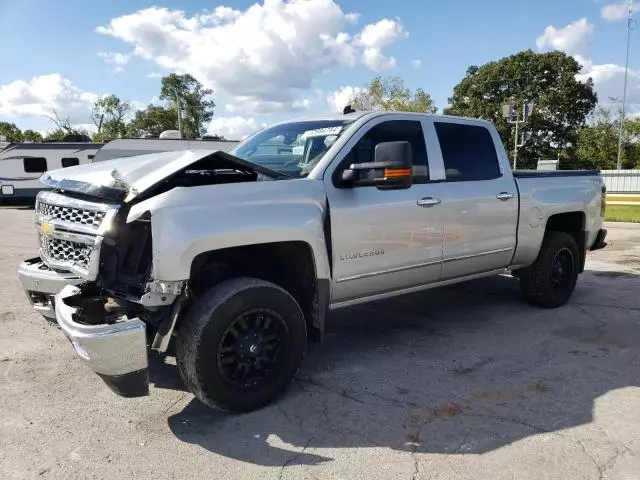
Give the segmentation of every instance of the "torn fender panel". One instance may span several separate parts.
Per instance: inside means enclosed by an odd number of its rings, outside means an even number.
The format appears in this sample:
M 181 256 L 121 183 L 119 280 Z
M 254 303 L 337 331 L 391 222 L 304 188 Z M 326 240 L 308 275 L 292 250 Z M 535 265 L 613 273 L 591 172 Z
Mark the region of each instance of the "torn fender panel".
M 302 179 L 290 179 L 285 182 L 258 182 L 222 184 L 173 189 L 157 195 L 132 206 L 126 222 L 132 222 L 149 211 L 152 228 L 152 274 L 154 279 L 173 281 L 188 279 L 192 261 L 200 253 L 231 247 L 263 243 L 291 241 L 305 241 L 313 250 L 317 278 L 330 278 L 329 261 L 324 233 L 326 201 L 326 192 L 322 180 Z

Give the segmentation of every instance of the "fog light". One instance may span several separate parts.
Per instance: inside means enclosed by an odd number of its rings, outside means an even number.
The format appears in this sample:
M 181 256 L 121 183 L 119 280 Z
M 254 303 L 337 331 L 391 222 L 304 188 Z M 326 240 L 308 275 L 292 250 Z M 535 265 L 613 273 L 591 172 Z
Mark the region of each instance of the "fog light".
M 2 185 L 0 191 L 2 195 L 14 195 L 14 187 L 11 185 Z

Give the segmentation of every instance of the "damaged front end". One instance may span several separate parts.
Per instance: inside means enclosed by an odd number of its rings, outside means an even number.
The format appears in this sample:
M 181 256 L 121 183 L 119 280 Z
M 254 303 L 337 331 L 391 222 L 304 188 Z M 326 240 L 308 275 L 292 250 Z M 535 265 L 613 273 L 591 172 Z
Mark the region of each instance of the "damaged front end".
M 72 344 L 78 356 L 117 394 L 126 397 L 148 396 L 149 390 L 147 346 L 146 324 L 139 317 L 135 316 L 135 309 L 131 309 L 127 313 L 112 311 L 104 307 L 110 302 L 90 284 L 79 286 L 68 285 L 55 298 L 56 315 L 58 324 Z
M 149 348 L 166 353 L 178 317 L 187 302 L 187 280 L 167 281 L 155 278 L 153 270 L 153 244 L 151 212 L 145 212 L 130 219 L 131 208 L 147 199 L 178 187 L 189 187 L 273 179 L 266 170 L 261 171 L 222 152 L 172 152 L 147 155 L 97 164 L 70 168 L 65 172 L 51 172 L 41 180 L 53 190 L 39 193 L 36 202 L 36 225 L 38 229 L 39 258 L 22 262 L 18 273 L 30 303 L 41 315 L 55 320 L 73 345 L 79 357 L 93 369 L 113 391 L 122 396 L 133 397 L 148 395 L 149 387 L 147 352 Z

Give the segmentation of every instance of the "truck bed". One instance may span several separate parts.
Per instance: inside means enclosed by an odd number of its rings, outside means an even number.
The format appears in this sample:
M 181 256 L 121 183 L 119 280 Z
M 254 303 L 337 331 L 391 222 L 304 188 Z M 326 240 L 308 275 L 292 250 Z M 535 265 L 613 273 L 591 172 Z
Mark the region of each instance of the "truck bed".
M 542 178 L 557 177 L 569 177 L 588 176 L 597 175 L 600 170 L 592 170 L 514 170 L 512 175 L 516 178 L 534 178 L 538 177 Z

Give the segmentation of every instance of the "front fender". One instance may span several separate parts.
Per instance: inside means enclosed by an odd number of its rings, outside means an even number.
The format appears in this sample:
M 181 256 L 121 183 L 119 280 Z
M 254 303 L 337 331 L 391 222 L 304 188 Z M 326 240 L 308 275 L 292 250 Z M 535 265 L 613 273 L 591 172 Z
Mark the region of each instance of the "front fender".
M 193 259 L 199 254 L 225 248 L 256 244 L 289 241 L 304 241 L 312 248 L 317 278 L 322 279 L 330 278 L 329 260 L 324 235 L 324 218 L 326 206 L 326 195 L 322 181 L 307 179 L 287 180 L 176 188 L 132 206 L 127 221 L 133 221 L 146 212 L 151 214 L 153 251 L 152 262 L 153 277 L 157 280 L 172 281 L 189 279 Z

